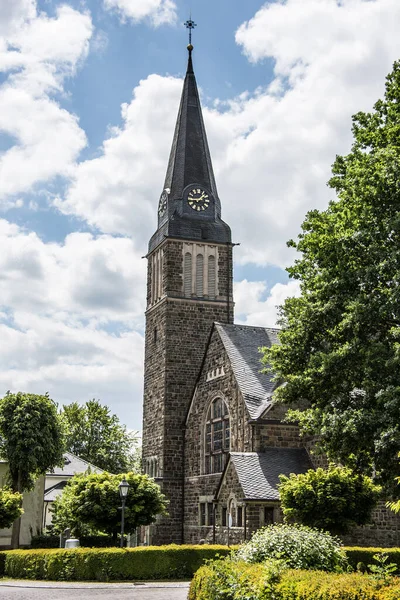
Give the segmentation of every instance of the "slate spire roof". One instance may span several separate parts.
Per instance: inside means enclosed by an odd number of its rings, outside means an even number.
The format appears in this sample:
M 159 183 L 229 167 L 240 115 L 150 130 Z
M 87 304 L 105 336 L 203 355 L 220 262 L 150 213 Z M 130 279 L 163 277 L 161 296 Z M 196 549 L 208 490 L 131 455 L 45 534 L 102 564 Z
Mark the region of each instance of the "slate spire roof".
M 218 194 L 202 112 L 199 94 L 193 67 L 192 52 L 194 47 L 189 43 L 188 50 L 189 54 L 187 68 L 175 130 L 163 189 L 168 193 L 167 211 L 159 213 L 157 230 L 149 242 L 149 252 L 155 249 L 166 237 L 181 238 L 188 240 L 219 243 L 231 243 L 231 232 L 229 226 L 221 220 L 221 204 Z M 195 213 L 188 205 L 186 196 L 192 186 L 204 190 L 210 195 L 211 201 L 208 210 Z
M 204 185 L 214 196 L 218 202 L 218 195 L 202 113 L 199 95 L 192 60 L 192 51 L 189 46 L 188 64 L 174 136 L 164 186 L 170 189 L 170 199 L 181 198 L 184 189 L 188 184 L 197 183 Z

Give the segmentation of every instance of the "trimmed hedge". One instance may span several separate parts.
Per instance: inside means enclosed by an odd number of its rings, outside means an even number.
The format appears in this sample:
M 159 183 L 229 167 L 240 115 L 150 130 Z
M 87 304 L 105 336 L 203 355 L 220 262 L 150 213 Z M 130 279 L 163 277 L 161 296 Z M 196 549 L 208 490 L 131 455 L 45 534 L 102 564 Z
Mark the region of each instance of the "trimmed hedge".
M 336 574 L 319 571 L 284 570 L 280 572 L 277 564 L 266 563 L 250 564 L 242 562 L 236 562 L 227 560 L 205 565 L 199 569 L 192 580 L 189 592 L 189 600 L 244 600 L 310 600 L 400 600 L 400 582 L 399 578 L 393 578 L 393 582 L 387 586 L 381 585 L 368 576 L 357 573 Z
M 397 565 L 397 569 L 396 573 L 400 575 L 400 548 L 387 548 L 353 547 L 345 547 L 349 565 L 355 570 L 357 570 L 357 565 L 361 563 L 366 569 L 369 564 L 376 564 L 373 558 L 374 555 L 383 553 L 388 555 L 387 563 L 393 563 Z
M 134 580 L 190 579 L 206 560 L 213 560 L 218 557 L 223 557 L 231 554 L 231 549 L 226 546 L 186 546 L 171 545 L 160 547 L 144 547 L 120 549 L 115 548 L 99 549 L 80 548 L 76 549 L 57 549 L 15 550 L 0 552 L 0 575 L 15 578 L 64 581 L 111 581 Z

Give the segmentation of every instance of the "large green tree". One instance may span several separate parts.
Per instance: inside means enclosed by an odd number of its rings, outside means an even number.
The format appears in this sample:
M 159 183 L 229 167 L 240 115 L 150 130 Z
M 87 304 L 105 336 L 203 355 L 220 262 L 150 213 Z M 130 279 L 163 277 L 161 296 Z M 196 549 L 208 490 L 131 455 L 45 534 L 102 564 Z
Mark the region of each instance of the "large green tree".
M 137 432 L 129 432 L 125 426 L 121 424 L 117 415 L 111 413 L 108 407 L 93 399 L 82 405 L 75 402 L 64 406 L 61 411 L 61 417 L 65 425 L 67 450 L 100 468 L 115 473 L 120 473 L 137 468 Z
M 21 493 L 33 489 L 35 479 L 62 463 L 63 451 L 63 429 L 57 411 L 57 405 L 46 395 L 38 395 L 19 392 L 14 394 L 8 392 L 5 397 L 0 400 L 0 454 L 2 458 L 8 461 L 12 491 Z M 17 548 L 19 540 L 20 518 L 14 522 L 12 537 L 12 546 Z
M 289 522 L 293 520 L 304 525 L 328 531 L 334 534 L 340 534 L 347 533 L 352 526 L 359 525 L 364 525 L 369 522 L 372 510 L 378 501 L 381 490 L 368 476 L 354 474 L 351 469 L 343 467 L 331 465 L 329 469 L 322 469 L 310 470 L 303 474 L 292 474 L 288 477 L 283 475 L 280 476 L 280 483 L 278 487 L 284 516 Z
M 52 509 L 53 515 L 53 527 L 56 532 L 61 532 L 67 527 L 71 528 L 75 535 L 100 532 L 111 534 L 116 538 L 121 528 L 121 500 L 119 494 L 119 485 L 123 477 L 122 475 L 113 475 L 106 472 L 99 474 L 77 475 L 70 480 L 64 489 L 63 494 L 57 498 Z M 130 486 L 126 500 L 125 519 L 125 532 L 132 533 L 140 525 L 147 525 L 153 522 L 158 514 L 165 514 L 167 502 L 158 485 L 146 475 L 135 474 L 131 472 L 124 475 Z
M 333 175 L 328 184 L 338 195 L 325 211 L 313 210 L 307 214 L 297 242 L 289 242 L 301 255 L 287 272 L 300 283 L 301 297 L 286 300 L 281 310 L 281 345 L 264 351 L 264 360 L 285 384 L 276 393 L 285 403 L 308 402 L 308 409 L 291 415 L 299 420 L 303 431 L 319 435 L 321 448 L 333 459 L 369 475 L 375 471 L 379 479 L 395 492 L 394 477 L 400 475 L 397 455 L 400 448 L 400 173 L 400 62 L 396 62 L 387 79 L 384 99 L 377 102 L 372 113 L 360 112 L 353 117 L 353 146 L 348 156 L 337 156 L 333 166 Z

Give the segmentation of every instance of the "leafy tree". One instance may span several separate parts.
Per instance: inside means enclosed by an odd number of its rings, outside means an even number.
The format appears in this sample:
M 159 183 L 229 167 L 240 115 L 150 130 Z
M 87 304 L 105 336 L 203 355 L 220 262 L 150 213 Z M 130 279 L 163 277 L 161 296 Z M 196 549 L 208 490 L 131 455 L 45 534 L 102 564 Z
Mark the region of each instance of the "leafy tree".
M 49 470 L 62 463 L 63 455 L 63 429 L 57 411 L 56 404 L 47 395 L 38 395 L 19 392 L 15 394 L 7 392 L 6 396 L 0 400 L 0 454 L 2 458 L 8 461 L 12 491 L 21 493 L 32 489 L 36 478 L 44 474 Z M 12 548 L 18 547 L 20 526 L 20 518 L 14 522 L 12 537 Z
M 397 454 L 400 448 L 400 123 L 400 60 L 387 77 L 385 97 L 376 103 L 372 113 L 360 112 L 353 117 L 353 146 L 348 156 L 337 156 L 328 185 L 337 192 L 338 199 L 324 211 L 313 210 L 307 214 L 297 242 L 288 242 L 302 254 L 288 270 L 290 276 L 300 282 L 301 297 L 287 299 L 281 308 L 280 345 L 264 351 L 264 361 L 286 385 L 280 387 L 276 396 L 287 404 L 307 401 L 309 407 L 291 414 L 292 419 L 298 420 L 302 431 L 319 436 L 321 448 L 335 461 L 370 475 L 374 469 L 378 478 L 389 488 L 393 488 L 394 477 L 400 475 Z
M 112 475 L 105 472 L 100 474 L 76 475 L 70 480 L 64 489 L 63 494 L 55 500 L 52 510 L 54 531 L 61 532 L 68 526 L 78 535 L 89 533 L 103 532 L 113 535 L 115 539 L 121 528 L 121 517 L 119 487 L 123 475 Z M 146 475 L 141 475 L 130 472 L 124 475 L 130 486 L 127 497 L 125 512 L 125 531 L 132 533 L 140 525 L 147 525 L 153 522 L 158 514 L 166 514 L 166 508 L 167 502 L 158 485 Z
M 76 402 L 64 406 L 61 411 L 61 417 L 65 425 L 67 450 L 100 468 L 115 473 L 120 473 L 137 468 L 137 432 L 128 432 L 125 426 L 120 424 L 119 419 L 116 414 L 111 414 L 108 407 L 93 399 L 81 405 Z
M 14 522 L 17 519 L 23 514 L 22 503 L 22 495 L 17 492 L 13 492 L 7 488 L 0 488 L 0 528 L 7 528 L 11 526 Z
M 281 504 L 285 520 L 289 521 L 293 520 L 302 524 L 324 530 L 334 534 L 345 533 L 355 525 L 363 525 L 370 521 L 371 512 L 378 500 L 381 491 L 380 487 L 375 485 L 371 479 L 366 476 L 354 474 L 350 469 L 331 465 L 328 470 L 321 469 L 311 470 L 304 474 L 292 474 L 288 477 L 281 474 L 279 489 Z

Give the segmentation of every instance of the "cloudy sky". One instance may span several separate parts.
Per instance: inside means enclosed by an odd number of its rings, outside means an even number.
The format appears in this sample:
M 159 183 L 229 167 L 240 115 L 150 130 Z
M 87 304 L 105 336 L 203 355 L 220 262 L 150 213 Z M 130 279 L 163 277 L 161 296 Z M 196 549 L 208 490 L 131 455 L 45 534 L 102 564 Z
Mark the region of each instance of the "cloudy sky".
M 236 321 L 249 324 L 274 326 L 277 304 L 298 290 L 283 269 L 294 259 L 285 242 L 297 234 L 306 211 L 325 207 L 333 195 L 326 185 L 335 155 L 348 152 L 351 142 L 351 115 L 359 110 L 369 110 L 384 91 L 384 78 L 400 55 L 400 0 L 221 0 L 4 0 L 0 2 L 0 396 L 8 390 L 48 393 L 59 403 L 97 398 L 110 406 L 129 427 L 141 429 L 141 412 L 145 281 L 147 241 L 155 229 L 158 198 L 162 189 L 186 63 L 187 32 L 182 25 L 191 12 L 198 25 L 194 35 L 194 61 L 224 217 L 231 226 L 235 243 L 235 283 Z

